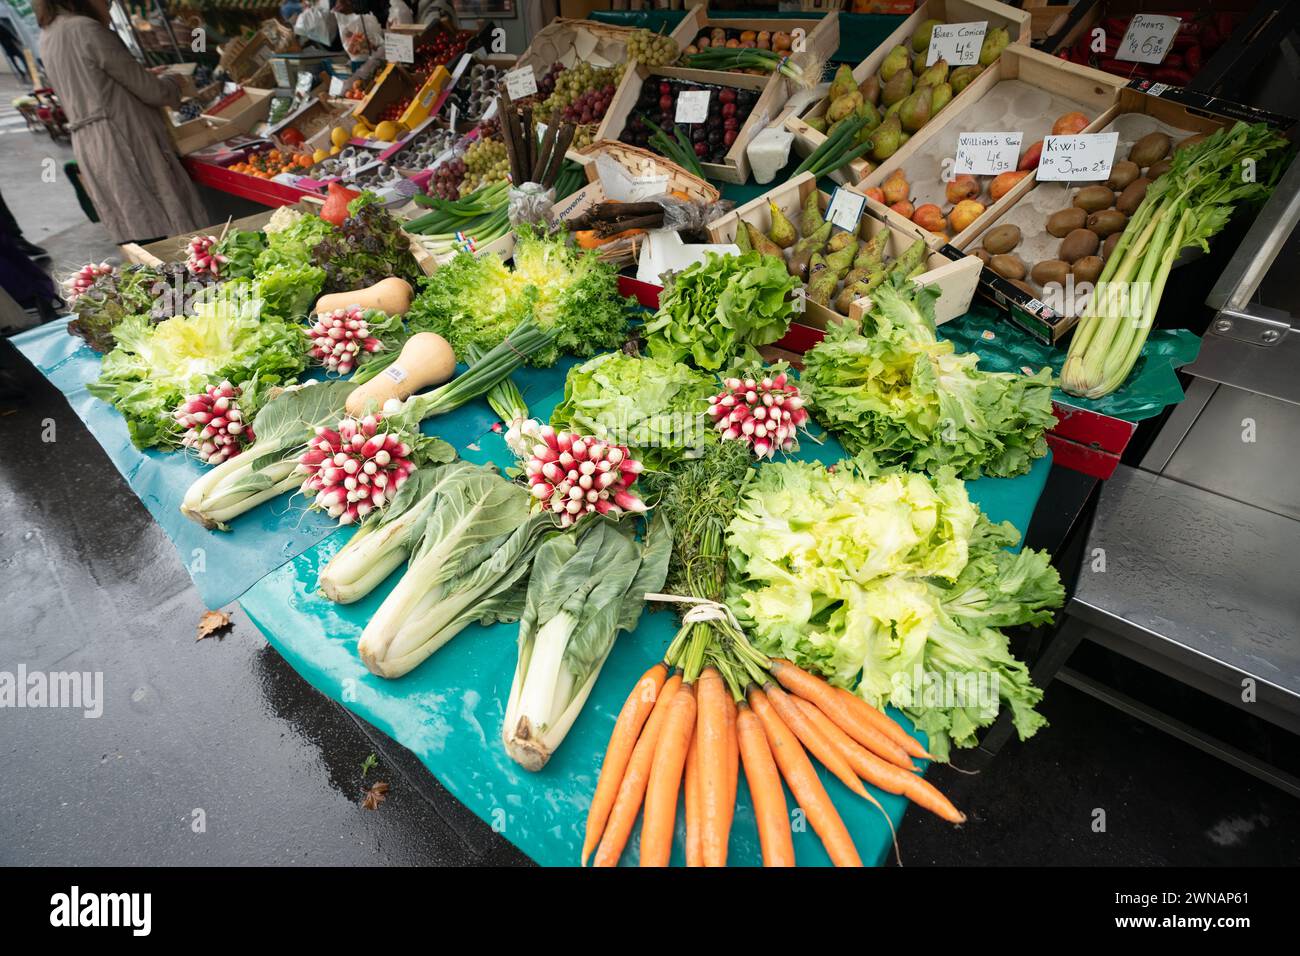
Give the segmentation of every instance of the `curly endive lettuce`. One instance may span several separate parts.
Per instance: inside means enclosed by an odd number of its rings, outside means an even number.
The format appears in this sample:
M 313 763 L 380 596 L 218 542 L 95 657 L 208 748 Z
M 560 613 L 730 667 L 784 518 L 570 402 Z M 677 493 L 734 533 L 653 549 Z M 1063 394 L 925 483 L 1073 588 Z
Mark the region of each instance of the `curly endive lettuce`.
M 283 321 L 297 321 L 307 317 L 320 294 L 325 278 L 325 272 L 317 266 L 304 263 L 300 264 L 277 264 L 261 270 L 257 275 L 252 286 L 252 294 L 263 300 L 262 317 Z
M 180 437 L 171 414 L 181 399 L 213 382 L 228 380 L 238 385 L 256 377 L 264 387 L 293 382 L 305 367 L 304 339 L 299 326 L 261 318 L 262 301 L 233 291 L 195 304 L 195 314 L 175 317 L 154 325 L 146 315 L 131 315 L 113 329 L 117 346 L 104 357 L 100 378 L 87 386 L 91 394 L 114 405 L 126 419 L 132 441 L 139 449 L 152 446 L 176 447 Z
M 951 342 L 939 340 L 935 332 L 933 302 L 939 293 L 933 288 L 900 289 L 885 283 L 872 294 L 872 306 L 860 333 L 848 324 L 832 324 L 824 340 L 806 354 L 801 384 L 815 420 L 837 435 L 852 453 L 869 452 L 879 461 L 929 472 L 952 466 L 962 478 L 988 476 L 1007 477 L 1023 474 L 1048 451 L 1044 431 L 1056 423 L 1051 404 L 1052 380 L 1049 368 L 1032 375 L 981 371 L 974 353 L 956 353 Z
M 707 253 L 704 261 L 693 264 L 671 278 L 660 298 L 659 310 L 646 323 L 645 334 L 650 355 L 673 362 L 689 359 L 700 368 L 715 371 L 729 366 L 738 356 L 757 361 L 756 346 L 774 343 L 786 334 L 796 309 L 791 295 L 800 284 L 788 271 L 782 259 L 752 251 L 735 257 Z
M 510 267 L 493 253 L 478 257 L 461 252 L 424 282 L 406 317 L 410 330 L 433 331 L 447 338 L 459 355 L 473 345 L 487 350 L 501 343 L 512 328 L 531 313 L 541 328 L 557 332 L 556 345 L 533 355 L 529 364 L 544 366 L 553 364 L 561 353 L 585 357 L 620 347 L 628 334 L 629 304 L 618 292 L 616 271 L 593 253 L 567 248 L 562 236 L 549 238 L 521 228 Z
M 551 423 L 555 428 L 600 437 L 629 447 L 636 458 L 652 469 L 662 469 L 686 456 L 695 457 L 718 434 L 705 419 L 708 397 L 719 390 L 714 376 L 668 360 L 633 356 L 620 351 L 600 355 L 568 371 L 562 403 L 552 412 Z
M 336 235 L 338 231 L 332 224 L 313 215 L 305 215 L 283 207 L 274 214 L 264 230 L 266 247 L 256 260 L 256 272 L 260 274 L 276 266 L 301 266 L 313 264 L 312 251 L 317 244 Z M 285 213 L 279 221 L 274 220 Z
M 1046 723 L 1034 709 L 1042 696 L 1024 664 L 1012 655 L 1003 627 L 1048 622 L 1065 597 L 1061 583 L 1045 552 L 1004 550 L 1018 543 L 1019 534 L 1010 523 L 992 524 L 967 495 L 964 484 L 947 469 L 934 476 L 898 471 L 878 473 L 869 461 L 846 461 L 831 472 L 814 462 L 767 463 L 748 486 L 726 536 L 729 557 L 728 602 L 762 650 L 821 673 L 834 685 L 853 690 L 874 705 L 894 704 L 929 735 L 929 751 L 946 760 L 951 745 L 973 747 L 977 730 L 994 722 L 1001 704 L 1009 707 L 1020 736 L 1025 739 Z

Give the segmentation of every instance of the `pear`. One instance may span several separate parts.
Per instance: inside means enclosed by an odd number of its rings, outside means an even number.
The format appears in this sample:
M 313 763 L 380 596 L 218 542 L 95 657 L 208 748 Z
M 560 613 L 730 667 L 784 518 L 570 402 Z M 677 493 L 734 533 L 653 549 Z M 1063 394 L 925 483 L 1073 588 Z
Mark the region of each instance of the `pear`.
M 912 56 L 911 61 L 912 71 L 918 78 L 927 68 L 927 53 L 919 53 Z
M 882 118 L 881 114 L 872 102 L 864 101 L 859 107 L 856 113 L 857 116 L 865 119 L 863 130 L 868 131 L 878 125 Z
M 838 253 L 846 246 L 852 243 L 856 246 L 856 239 L 852 233 L 844 231 L 833 234 L 825 246 L 828 253 Z
M 910 65 L 907 47 L 899 45 L 892 49 L 882 62 L 879 72 L 880 80 L 886 84 L 899 72 L 908 69 Z
M 881 81 L 878 74 L 872 74 L 858 86 L 858 90 L 861 94 L 865 102 L 874 105 L 879 102 L 881 89 Z
M 802 205 L 799 225 L 801 234 L 804 238 L 801 242 L 806 241 L 823 225 L 824 221 L 821 210 L 818 190 L 814 188 L 809 193 Z
M 909 71 L 901 70 L 893 75 L 886 83 L 882 90 L 881 101 L 886 107 L 891 106 L 907 97 L 913 91 L 914 77 Z
M 783 249 L 789 248 L 797 241 L 798 237 L 795 227 L 775 203 L 769 199 L 769 212 L 771 220 L 771 226 L 768 235 L 772 242 Z
M 829 305 L 831 297 L 834 293 L 839 281 L 838 275 L 829 268 L 824 268 L 814 273 L 808 284 L 807 297 L 814 302 L 825 307 Z
M 829 253 L 826 257 L 826 265 L 828 270 L 833 271 L 836 276 L 837 281 L 848 273 L 856 256 L 858 243 L 853 233 L 845 232 L 836 235 L 843 235 L 849 238 L 840 249 Z
M 953 71 L 948 78 L 953 95 L 960 94 L 965 87 L 977 76 L 982 72 L 983 67 L 973 65 L 960 67 Z
M 930 87 L 922 86 L 917 89 L 905 100 L 898 113 L 903 129 L 909 132 L 914 132 L 922 128 L 930 120 L 932 92 Z
M 986 67 L 995 62 L 1010 42 L 1009 31 L 1003 27 L 999 27 L 985 33 L 979 57 L 979 64 Z
M 783 255 L 782 248 L 774 243 L 756 227 L 751 223 L 746 222 L 745 224 L 750 244 L 753 249 L 763 254 L 779 257 Z
M 739 222 L 733 242 L 740 249 L 741 255 L 752 250 L 752 245 L 749 238 L 749 233 L 744 222 Z
M 859 269 L 869 273 L 878 270 L 883 264 L 884 255 L 887 249 L 890 233 L 889 229 L 882 229 L 874 236 L 864 238 L 853 263 L 855 270 Z M 867 227 L 871 221 L 868 217 L 863 217 L 863 230 Z
M 853 114 L 864 101 L 861 95 L 854 86 L 849 93 L 844 94 L 832 101 L 826 113 L 827 120 L 833 124 Z
M 805 122 L 808 127 L 824 134 L 827 131 L 828 123 L 824 114 L 808 117 Z
M 870 152 L 871 158 L 877 162 L 883 162 L 895 153 L 901 144 L 901 126 L 897 113 L 886 117 L 872 135 L 873 147 Z
M 932 117 L 945 107 L 951 99 L 953 94 L 951 85 L 947 83 L 943 83 L 934 87 L 931 96 L 930 112 Z
M 837 69 L 828 91 L 827 100 L 832 102 L 845 94 L 855 90 L 857 86 L 851 67 L 842 64 Z
M 930 66 L 917 78 L 916 85 L 936 86 L 946 81 L 948 76 L 949 66 L 946 60 L 940 59 Z
M 826 259 L 819 249 L 813 253 L 810 258 L 809 271 L 809 276 L 814 276 L 827 268 Z
M 927 53 L 933 31 L 936 26 L 942 25 L 943 21 L 936 19 L 927 19 L 918 25 L 912 36 L 911 42 L 912 50 L 917 53 Z
M 798 242 L 791 251 L 791 255 L 787 265 L 788 272 L 793 276 L 802 280 L 806 280 L 809 274 L 811 261 L 814 255 L 819 255 L 832 231 L 832 224 L 824 221 L 817 229 Z

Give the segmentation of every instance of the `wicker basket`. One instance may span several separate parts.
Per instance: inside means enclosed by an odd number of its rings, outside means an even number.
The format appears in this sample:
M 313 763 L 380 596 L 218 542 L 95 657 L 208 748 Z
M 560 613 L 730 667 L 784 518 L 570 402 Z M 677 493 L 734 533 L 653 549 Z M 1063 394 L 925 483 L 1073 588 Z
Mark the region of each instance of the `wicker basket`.
M 593 37 L 599 44 L 615 44 L 619 47 L 617 55 L 606 49 L 615 62 L 626 59 L 626 42 L 636 30 L 632 27 L 603 23 L 598 21 L 574 19 L 560 17 L 553 20 L 533 37 L 525 51 L 518 59 L 519 66 L 531 66 L 539 76 L 574 50 L 574 38 L 580 33 Z
M 265 38 L 269 46 L 277 53 L 296 52 L 299 48 L 299 44 L 293 30 L 287 25 L 276 19 L 268 19 L 261 22 L 259 29 Z
M 653 175 L 667 175 L 669 179 L 669 190 L 683 193 L 695 200 L 714 203 L 720 199 L 720 193 L 714 186 L 664 157 L 651 151 L 614 140 L 600 140 L 581 150 L 580 154 L 594 158 L 598 153 L 608 155 L 620 163 L 624 168 L 638 176 Z

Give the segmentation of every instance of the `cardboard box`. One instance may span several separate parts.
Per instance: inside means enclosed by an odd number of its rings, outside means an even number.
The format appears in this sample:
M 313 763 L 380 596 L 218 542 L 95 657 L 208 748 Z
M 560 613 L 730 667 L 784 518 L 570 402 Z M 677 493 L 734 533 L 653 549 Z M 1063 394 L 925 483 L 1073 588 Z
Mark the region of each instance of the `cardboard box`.
M 418 91 L 419 85 L 409 71 L 400 64 L 391 63 L 384 67 L 366 97 L 358 103 L 353 111 L 353 115 L 364 118 L 372 128 L 379 123 L 385 110 L 393 104 L 414 96 Z
M 909 44 L 915 29 L 925 20 L 936 19 L 949 23 L 983 21 L 989 24 L 989 28 L 1004 27 L 1010 32 L 1013 44 L 1029 42 L 1029 14 L 993 0 L 928 0 L 864 60 L 853 69 L 854 78 L 860 84 L 878 70 L 891 49 L 900 44 Z M 802 116 L 789 116 L 785 127 L 795 135 L 794 149 L 802 156 L 807 156 L 825 141 L 825 135 L 809 126 L 805 120 L 810 117 L 822 116 L 827 105 L 822 100 Z M 831 178 L 842 183 L 857 183 L 866 178 L 873 168 L 868 160 L 860 158 L 831 174 Z M 952 109 L 970 94 L 972 83 L 949 103 L 944 112 Z

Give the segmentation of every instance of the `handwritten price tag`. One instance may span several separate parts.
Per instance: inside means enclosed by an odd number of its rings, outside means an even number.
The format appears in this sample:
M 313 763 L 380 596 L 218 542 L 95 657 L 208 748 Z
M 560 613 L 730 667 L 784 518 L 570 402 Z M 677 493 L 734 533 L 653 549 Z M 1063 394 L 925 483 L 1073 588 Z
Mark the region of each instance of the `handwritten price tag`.
M 1104 180 L 1109 177 L 1118 140 L 1118 132 L 1045 137 L 1040 161 L 1036 171 L 1037 181 L 1093 181 Z
M 976 132 L 959 134 L 954 166 L 954 172 L 976 175 L 995 175 L 1015 169 L 1018 163 L 1023 132 Z
M 685 124 L 696 124 L 705 122 L 707 118 L 710 95 L 710 90 L 699 90 L 697 91 L 683 91 L 678 95 L 676 107 L 675 122 Z
M 414 62 L 414 38 L 410 35 L 391 32 L 384 32 L 384 57 L 388 62 L 392 62 L 409 64 Z
M 329 84 L 328 95 L 331 97 L 341 97 L 345 90 L 345 79 L 340 77 L 331 77 Z
M 1180 18 L 1173 16 L 1145 14 L 1134 14 L 1120 44 L 1115 59 L 1159 65 L 1165 58 L 1170 49 L 1181 24 Z
M 512 100 L 522 99 L 537 93 L 536 77 L 531 67 L 524 66 L 507 72 L 505 76 L 507 91 Z
M 977 64 L 987 26 L 986 21 L 949 24 L 938 24 L 933 28 L 927 54 L 926 66 L 932 65 L 942 58 L 952 67 Z
M 856 230 L 860 221 L 866 201 L 865 196 L 836 187 L 830 199 L 825 216 L 825 220 L 842 229 L 849 231 Z

